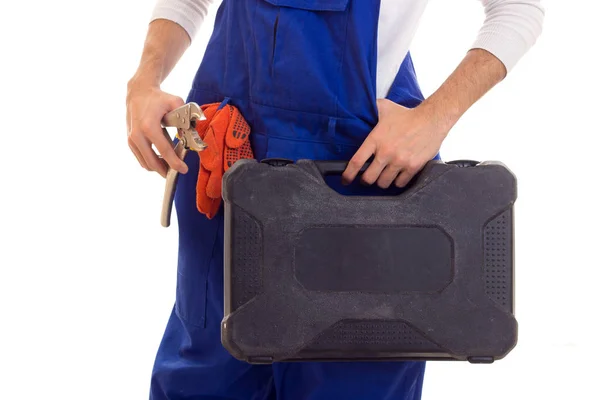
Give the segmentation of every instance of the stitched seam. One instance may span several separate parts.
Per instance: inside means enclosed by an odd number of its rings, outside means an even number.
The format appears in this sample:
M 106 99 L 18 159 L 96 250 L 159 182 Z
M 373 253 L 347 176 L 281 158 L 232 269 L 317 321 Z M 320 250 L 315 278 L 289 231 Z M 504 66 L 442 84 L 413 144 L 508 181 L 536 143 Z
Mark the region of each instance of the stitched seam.
M 254 83 L 251 78 L 252 73 L 256 71 L 250 71 L 250 62 L 247 63 L 248 78 L 247 76 L 248 82 L 248 93 L 251 93 L 253 91 L 253 87 Z M 253 57 L 257 57 L 257 50 L 255 49 L 259 48 L 259 45 L 257 41 L 255 29 L 250 29 L 252 33 L 253 43 L 254 45 L 253 50 L 251 56 Z M 256 16 L 258 8 L 259 6 L 257 1 L 255 5 L 253 12 L 252 19 L 256 21 Z M 229 96 L 227 97 L 231 97 L 233 96 Z
M 374 42 L 372 58 L 374 62 L 375 67 L 373 71 L 371 71 L 372 76 L 374 85 L 373 92 L 376 102 L 377 98 L 378 84 L 379 83 L 377 78 L 378 60 L 379 54 L 378 49 L 379 43 L 380 37 L 379 39 L 379 34 L 381 11 L 381 2 L 378 2 L 377 11 L 376 9 L 377 21 L 376 26 L 373 33 L 374 37 Z
M 192 322 L 183 310 L 177 305 L 175 309 L 176 314 L 179 318 L 181 320 L 185 322 L 185 323 L 194 327 L 200 328 L 204 328 L 205 326 L 205 317 L 202 317 L 200 323 Z
M 208 295 L 209 283 L 210 279 L 209 278 L 212 264 L 212 260 L 213 260 L 215 256 L 215 252 L 217 249 L 218 238 L 220 233 L 223 228 L 223 223 L 219 223 L 218 228 L 214 236 L 214 240 L 211 252 L 211 256 L 209 260 L 208 266 L 206 270 L 206 275 L 204 297 L 204 308 L 202 320 L 204 329 L 206 326 L 206 318 L 208 302 Z M 223 207 L 222 203 L 220 207 Z
M 314 112 L 301 110 L 282 107 L 263 103 L 257 100 L 250 96 L 249 98 L 250 102 L 257 105 L 271 108 L 281 110 L 292 112 L 318 116 L 322 117 L 342 119 L 343 120 L 352 120 L 352 118 L 344 117 L 336 117 L 334 114 L 333 116 L 327 113 L 316 113 Z
M 278 28 L 281 10 L 279 9 L 276 16 L 274 23 L 273 31 L 272 50 L 270 68 L 270 76 L 273 77 L 274 75 L 275 68 L 274 67 L 276 56 L 276 52 L 278 32 L 279 30 Z
M 307 140 L 303 139 L 291 138 L 282 136 L 267 134 L 259 132 L 252 132 L 252 134 L 263 136 L 269 139 L 271 138 L 276 139 L 301 143 L 309 143 L 329 145 L 344 146 L 358 148 L 361 146 L 358 144 L 342 143 L 329 141 Z
M 203 304 L 202 303 L 203 310 L 201 316 L 200 321 L 192 321 L 191 315 L 190 317 L 187 312 L 180 308 L 179 303 L 177 301 L 176 313 L 180 319 L 184 321 L 188 324 L 195 327 L 200 328 L 206 328 L 206 317 L 208 302 L 208 289 L 209 275 L 211 268 L 212 261 L 214 258 L 214 253 L 217 246 L 217 241 L 219 230 L 215 234 L 213 244 L 211 248 L 210 256 L 208 260 L 208 265 L 206 269 L 206 273 L 204 276 L 204 295 L 202 300 Z M 187 279 L 185 275 L 178 271 L 177 275 L 183 279 Z M 218 229 L 222 229 L 220 225 Z
M 346 11 L 345 25 L 344 30 L 344 44 L 342 50 L 342 54 L 340 58 L 338 69 L 338 76 L 342 76 L 342 69 L 343 65 L 346 55 L 346 50 L 348 43 L 348 29 L 350 16 L 349 16 L 351 12 L 352 4 L 349 5 L 349 10 Z M 338 105 L 339 99 L 339 95 L 341 83 L 342 80 L 340 80 L 335 98 L 334 113 L 335 117 L 339 119 L 339 109 Z

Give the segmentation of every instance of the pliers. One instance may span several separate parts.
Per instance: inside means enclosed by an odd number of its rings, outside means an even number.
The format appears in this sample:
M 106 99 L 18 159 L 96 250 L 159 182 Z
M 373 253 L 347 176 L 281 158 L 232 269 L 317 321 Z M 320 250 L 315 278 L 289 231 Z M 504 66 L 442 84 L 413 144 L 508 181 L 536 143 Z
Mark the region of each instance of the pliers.
M 205 142 L 201 139 L 196 129 L 196 121 L 206 120 L 206 118 L 201 108 L 195 102 L 190 102 L 166 114 L 163 118 L 161 122 L 163 132 L 169 141 L 172 141 L 166 127 L 177 127 L 177 132 L 176 137 L 179 139 L 174 148 L 176 155 L 183 161 L 187 153 L 190 150 L 199 152 L 205 150 L 207 146 Z M 161 224 L 164 228 L 170 226 L 170 220 L 175 190 L 179 173 L 177 170 L 168 167 L 161 216 Z

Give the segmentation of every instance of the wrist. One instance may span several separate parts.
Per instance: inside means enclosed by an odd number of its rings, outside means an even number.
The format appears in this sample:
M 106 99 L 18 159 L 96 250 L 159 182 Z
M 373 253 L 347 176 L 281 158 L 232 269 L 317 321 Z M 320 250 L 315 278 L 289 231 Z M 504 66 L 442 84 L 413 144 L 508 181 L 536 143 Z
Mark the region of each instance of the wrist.
M 140 67 L 133 76 L 128 82 L 128 89 L 130 90 L 137 87 L 156 88 L 160 88 L 161 81 L 160 77 L 160 73 L 155 69 L 143 68 L 141 65 Z
M 137 70 L 132 78 L 131 77 L 130 83 L 136 85 L 138 84 L 153 87 L 159 87 L 163 80 L 164 62 L 162 58 L 158 54 L 150 48 L 146 48 L 143 55 Z
M 160 84 L 158 80 L 153 76 L 148 74 L 136 72 L 132 78 L 127 82 L 127 96 L 128 101 L 132 98 L 140 95 L 145 96 L 149 93 L 155 91 L 160 91 Z
M 155 88 L 160 89 L 160 80 L 154 75 L 150 74 L 136 73 L 129 81 L 127 85 L 129 90 L 138 87 Z
M 435 100 L 436 99 L 429 98 L 419 105 L 415 110 L 418 114 L 420 118 L 424 120 L 429 126 L 429 130 L 444 139 L 460 117 L 460 111 L 451 107 L 450 102 L 442 103 Z

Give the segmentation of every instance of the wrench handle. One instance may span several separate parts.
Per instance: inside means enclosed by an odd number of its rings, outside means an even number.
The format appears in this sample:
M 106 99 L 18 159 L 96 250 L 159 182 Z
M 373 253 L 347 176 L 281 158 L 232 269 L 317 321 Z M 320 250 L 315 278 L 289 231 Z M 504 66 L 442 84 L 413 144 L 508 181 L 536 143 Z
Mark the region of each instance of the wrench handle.
M 175 191 L 177 183 L 179 172 L 169 167 L 167 173 L 161 213 L 161 225 L 165 227 L 169 228 Z M 188 151 L 183 145 L 181 141 L 179 141 L 174 149 L 177 156 L 183 161 Z

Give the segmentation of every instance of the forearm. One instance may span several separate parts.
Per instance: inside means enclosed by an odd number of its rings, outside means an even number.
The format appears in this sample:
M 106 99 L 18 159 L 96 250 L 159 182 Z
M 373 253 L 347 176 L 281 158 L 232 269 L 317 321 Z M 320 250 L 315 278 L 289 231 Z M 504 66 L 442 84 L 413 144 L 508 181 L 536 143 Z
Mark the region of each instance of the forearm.
M 484 8 L 486 17 L 472 48 L 454 72 L 434 94 L 423 103 L 421 109 L 444 137 L 464 113 L 488 91 L 503 79 L 534 44 L 541 33 L 545 13 L 540 0 L 480 0 Z
M 441 86 L 428 98 L 419 107 L 428 117 L 433 119 L 431 123 L 439 129 L 440 134 L 446 134 L 472 105 L 505 77 L 507 72 L 503 63 L 488 51 L 480 49 L 474 49 L 469 51 L 461 63 Z
M 191 41 L 190 37 L 184 28 L 172 21 L 165 19 L 156 19 L 150 23 L 138 69 L 129 83 L 141 82 L 155 86 L 159 86 L 162 83 L 172 70 L 190 45 Z

